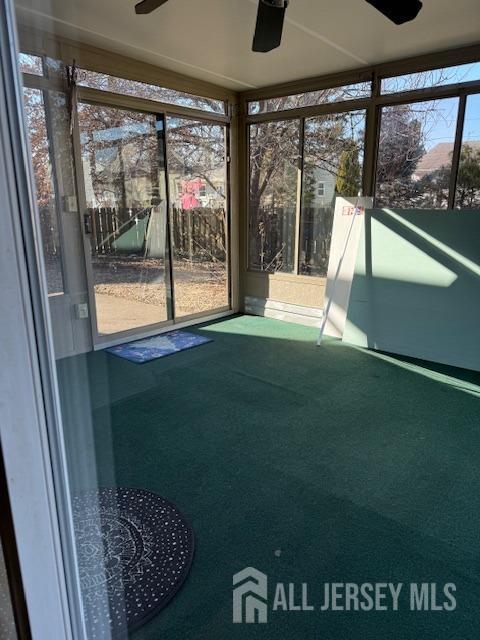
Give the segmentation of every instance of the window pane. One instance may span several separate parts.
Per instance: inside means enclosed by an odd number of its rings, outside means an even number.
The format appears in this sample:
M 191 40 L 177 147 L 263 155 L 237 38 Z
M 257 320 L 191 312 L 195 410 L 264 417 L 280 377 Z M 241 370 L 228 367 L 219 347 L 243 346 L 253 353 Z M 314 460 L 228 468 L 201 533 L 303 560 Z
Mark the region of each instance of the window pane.
M 63 292 L 63 283 L 58 204 L 55 192 L 53 170 L 51 160 L 51 150 L 48 136 L 43 92 L 38 89 L 30 89 L 23 89 L 25 109 L 29 134 L 36 189 L 37 204 L 41 228 L 48 289 L 49 294 L 59 293 Z
M 478 62 L 421 72 L 386 78 L 381 81 L 381 92 L 384 94 L 406 91 L 466 82 L 480 79 L 480 62 Z
M 248 107 L 248 112 L 251 116 L 255 114 L 287 110 L 302 107 L 313 106 L 319 104 L 343 101 L 354 99 L 369 97 L 371 94 L 371 82 L 363 82 L 355 84 L 325 89 L 304 93 L 276 98 L 272 98 L 264 100 L 249 102 Z
M 42 58 L 38 56 L 24 53 L 19 53 L 19 68 L 22 73 L 25 73 L 37 75 L 43 75 L 43 67 Z
M 79 70 L 78 85 L 125 95 L 130 95 L 170 104 L 193 108 L 224 115 L 225 113 L 225 104 L 223 101 L 194 95 L 159 86 L 131 80 L 120 78 L 106 74 L 83 70 Z
M 306 119 L 305 128 L 304 165 L 302 199 L 302 212 L 300 234 L 300 272 L 307 275 L 326 276 L 327 272 L 335 202 L 335 196 L 356 197 L 362 186 L 365 121 L 366 115 L 364 110 L 353 112 L 329 115 Z
M 225 148 L 225 127 L 181 118 L 168 118 L 168 157 L 173 243 L 173 264 L 175 315 L 179 317 L 217 309 L 229 305 L 227 273 L 227 228 Z
M 459 170 L 457 178 L 455 207 L 459 208 L 480 208 L 480 94 L 468 96 L 467 100 L 460 160 Z
M 300 128 L 300 120 L 291 120 L 250 125 L 250 177 L 249 220 L 249 268 L 258 270 L 272 272 L 293 272 L 295 264 L 295 217 L 298 187 Z
M 154 115 L 89 104 L 79 104 L 79 119 L 85 187 L 90 226 L 91 264 L 94 283 L 97 329 L 99 334 L 108 335 L 156 324 L 168 319 L 167 296 L 168 269 L 166 265 L 166 195 L 165 164 L 163 154 L 163 120 Z
M 450 176 L 458 108 L 458 98 L 447 99 L 386 107 L 382 111 L 377 168 L 376 202 L 378 206 L 387 206 L 405 208 L 447 208 L 448 202 Z
M 51 80 L 56 80 L 65 82 L 66 76 L 67 65 L 62 61 L 52 57 L 45 56 L 43 61 L 44 69 L 44 74 Z

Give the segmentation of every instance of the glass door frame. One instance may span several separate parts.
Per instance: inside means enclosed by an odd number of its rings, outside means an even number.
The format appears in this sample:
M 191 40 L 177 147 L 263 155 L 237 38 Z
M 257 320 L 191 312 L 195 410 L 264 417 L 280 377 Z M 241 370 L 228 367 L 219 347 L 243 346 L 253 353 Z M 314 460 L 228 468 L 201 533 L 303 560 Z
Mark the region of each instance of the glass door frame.
M 168 161 L 169 149 L 168 120 L 172 118 L 178 120 L 182 119 L 191 122 L 203 122 L 224 128 L 224 160 L 225 192 L 225 257 L 227 288 L 227 296 L 228 304 L 215 309 L 181 316 L 177 319 L 175 313 L 175 298 L 174 289 L 172 291 L 173 315 L 173 325 L 178 326 L 188 326 L 197 319 L 212 319 L 232 313 L 231 250 L 231 223 L 230 214 L 231 210 L 230 167 L 231 163 L 230 156 L 230 120 L 216 117 L 199 117 L 196 113 L 189 115 L 185 113 L 180 114 L 167 110 L 165 114 L 165 134 L 167 177 L 168 186 L 170 230 L 171 230 L 170 243 L 170 251 L 173 258 L 173 253 L 174 244 L 172 218 L 172 207 L 170 195 L 170 187 Z M 172 259 L 171 263 L 172 269 L 172 282 L 174 287 L 174 272 Z
M 139 337 L 147 337 L 173 325 L 173 287 L 170 244 L 171 238 L 169 212 L 169 204 L 168 171 L 166 153 L 166 118 L 162 112 L 153 112 L 149 109 L 140 109 L 112 104 L 111 100 L 103 100 L 100 95 L 100 100 L 87 100 L 80 98 L 79 103 L 95 106 L 111 108 L 134 113 L 143 113 L 163 122 L 164 139 L 162 144 L 165 162 L 166 197 L 167 201 L 166 234 L 166 255 L 165 264 L 166 276 L 165 280 L 166 296 L 167 319 L 156 323 L 126 330 L 107 335 L 99 333 L 98 329 L 96 300 L 94 286 L 94 277 L 92 259 L 91 233 L 87 231 L 85 218 L 88 207 L 87 203 L 81 146 L 79 120 L 77 112 L 74 122 L 73 140 L 75 161 L 75 169 L 77 177 L 79 204 L 85 259 L 89 305 L 89 311 L 94 349 L 101 349 Z
M 167 294 L 167 310 L 171 317 L 167 320 L 139 328 L 131 329 L 106 336 L 98 332 L 89 234 L 85 231 L 84 214 L 87 209 L 87 204 L 81 150 L 80 133 L 78 113 L 74 119 L 73 132 L 74 161 L 77 180 L 77 186 L 82 233 L 84 242 L 85 263 L 88 287 L 89 311 L 94 351 L 117 345 L 132 339 L 139 339 L 159 334 L 174 326 L 179 328 L 190 325 L 199 320 L 212 320 L 232 314 L 231 253 L 231 225 L 230 216 L 231 212 L 230 175 L 230 117 L 217 114 L 203 113 L 193 110 L 191 114 L 185 109 L 166 108 L 162 105 L 148 99 L 111 93 L 96 89 L 78 87 L 78 102 L 146 114 L 163 119 L 164 127 L 164 141 L 167 211 L 167 248 L 170 290 Z M 224 127 L 225 134 L 224 139 L 225 148 L 226 224 L 225 234 L 226 248 L 226 265 L 228 305 L 207 311 L 192 314 L 175 319 L 175 287 L 172 258 L 173 236 L 172 226 L 168 148 L 168 117 L 203 122 Z
M 15 11 L 11 0 L 0 0 L 0 183 L 4 197 L 3 214 L 0 219 L 0 278 L 2 285 L 4 307 L 0 317 L 0 328 L 9 338 L 5 344 L 0 382 L 5 390 L 0 407 L 0 447 L 2 452 L 23 592 L 27 609 L 21 622 L 29 625 L 32 637 L 37 639 L 86 637 L 81 608 L 79 575 L 68 566 L 77 567 L 64 443 L 61 430 L 60 404 L 55 368 L 52 326 L 49 311 L 46 272 L 43 257 L 40 226 L 36 208 L 35 189 L 23 105 L 23 88 L 17 62 L 18 58 Z

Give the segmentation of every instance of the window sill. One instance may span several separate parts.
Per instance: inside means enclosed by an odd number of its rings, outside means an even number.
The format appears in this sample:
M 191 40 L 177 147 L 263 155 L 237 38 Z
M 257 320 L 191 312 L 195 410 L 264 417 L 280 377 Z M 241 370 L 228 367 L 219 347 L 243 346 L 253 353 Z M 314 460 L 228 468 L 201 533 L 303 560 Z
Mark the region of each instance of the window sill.
M 311 276 L 298 274 L 277 272 L 275 273 L 271 273 L 247 269 L 246 275 L 256 277 L 260 279 L 269 279 L 283 281 L 288 281 L 292 282 L 312 285 L 316 285 L 322 288 L 326 286 L 327 277 L 317 276 Z

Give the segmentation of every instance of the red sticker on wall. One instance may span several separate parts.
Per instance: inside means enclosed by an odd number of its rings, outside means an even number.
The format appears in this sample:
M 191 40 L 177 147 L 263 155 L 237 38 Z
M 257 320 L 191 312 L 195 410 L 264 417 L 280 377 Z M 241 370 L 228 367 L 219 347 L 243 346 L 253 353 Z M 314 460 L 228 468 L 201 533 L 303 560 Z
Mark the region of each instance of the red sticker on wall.
M 365 207 L 359 206 L 356 207 L 352 205 L 350 206 L 344 206 L 342 210 L 342 215 L 347 216 L 351 216 L 355 214 L 359 215 L 363 215 L 365 212 Z

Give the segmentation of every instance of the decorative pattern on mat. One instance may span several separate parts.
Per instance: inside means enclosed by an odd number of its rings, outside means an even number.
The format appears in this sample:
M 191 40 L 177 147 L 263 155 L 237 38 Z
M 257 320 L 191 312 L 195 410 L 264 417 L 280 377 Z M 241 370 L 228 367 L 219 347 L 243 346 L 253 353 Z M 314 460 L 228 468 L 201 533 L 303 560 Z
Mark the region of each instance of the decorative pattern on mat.
M 137 628 L 154 616 L 172 599 L 187 577 L 193 557 L 194 537 L 191 528 L 177 508 L 167 500 L 148 491 L 126 488 L 106 488 L 96 491 L 89 491 L 73 498 L 74 521 L 81 585 L 89 640 L 101 640 L 108 638 L 126 638 L 126 629 Z
M 135 363 L 141 364 L 185 350 L 213 341 L 209 338 L 179 330 L 175 330 L 160 335 L 132 342 L 109 348 L 105 351 L 112 354 L 123 358 Z

